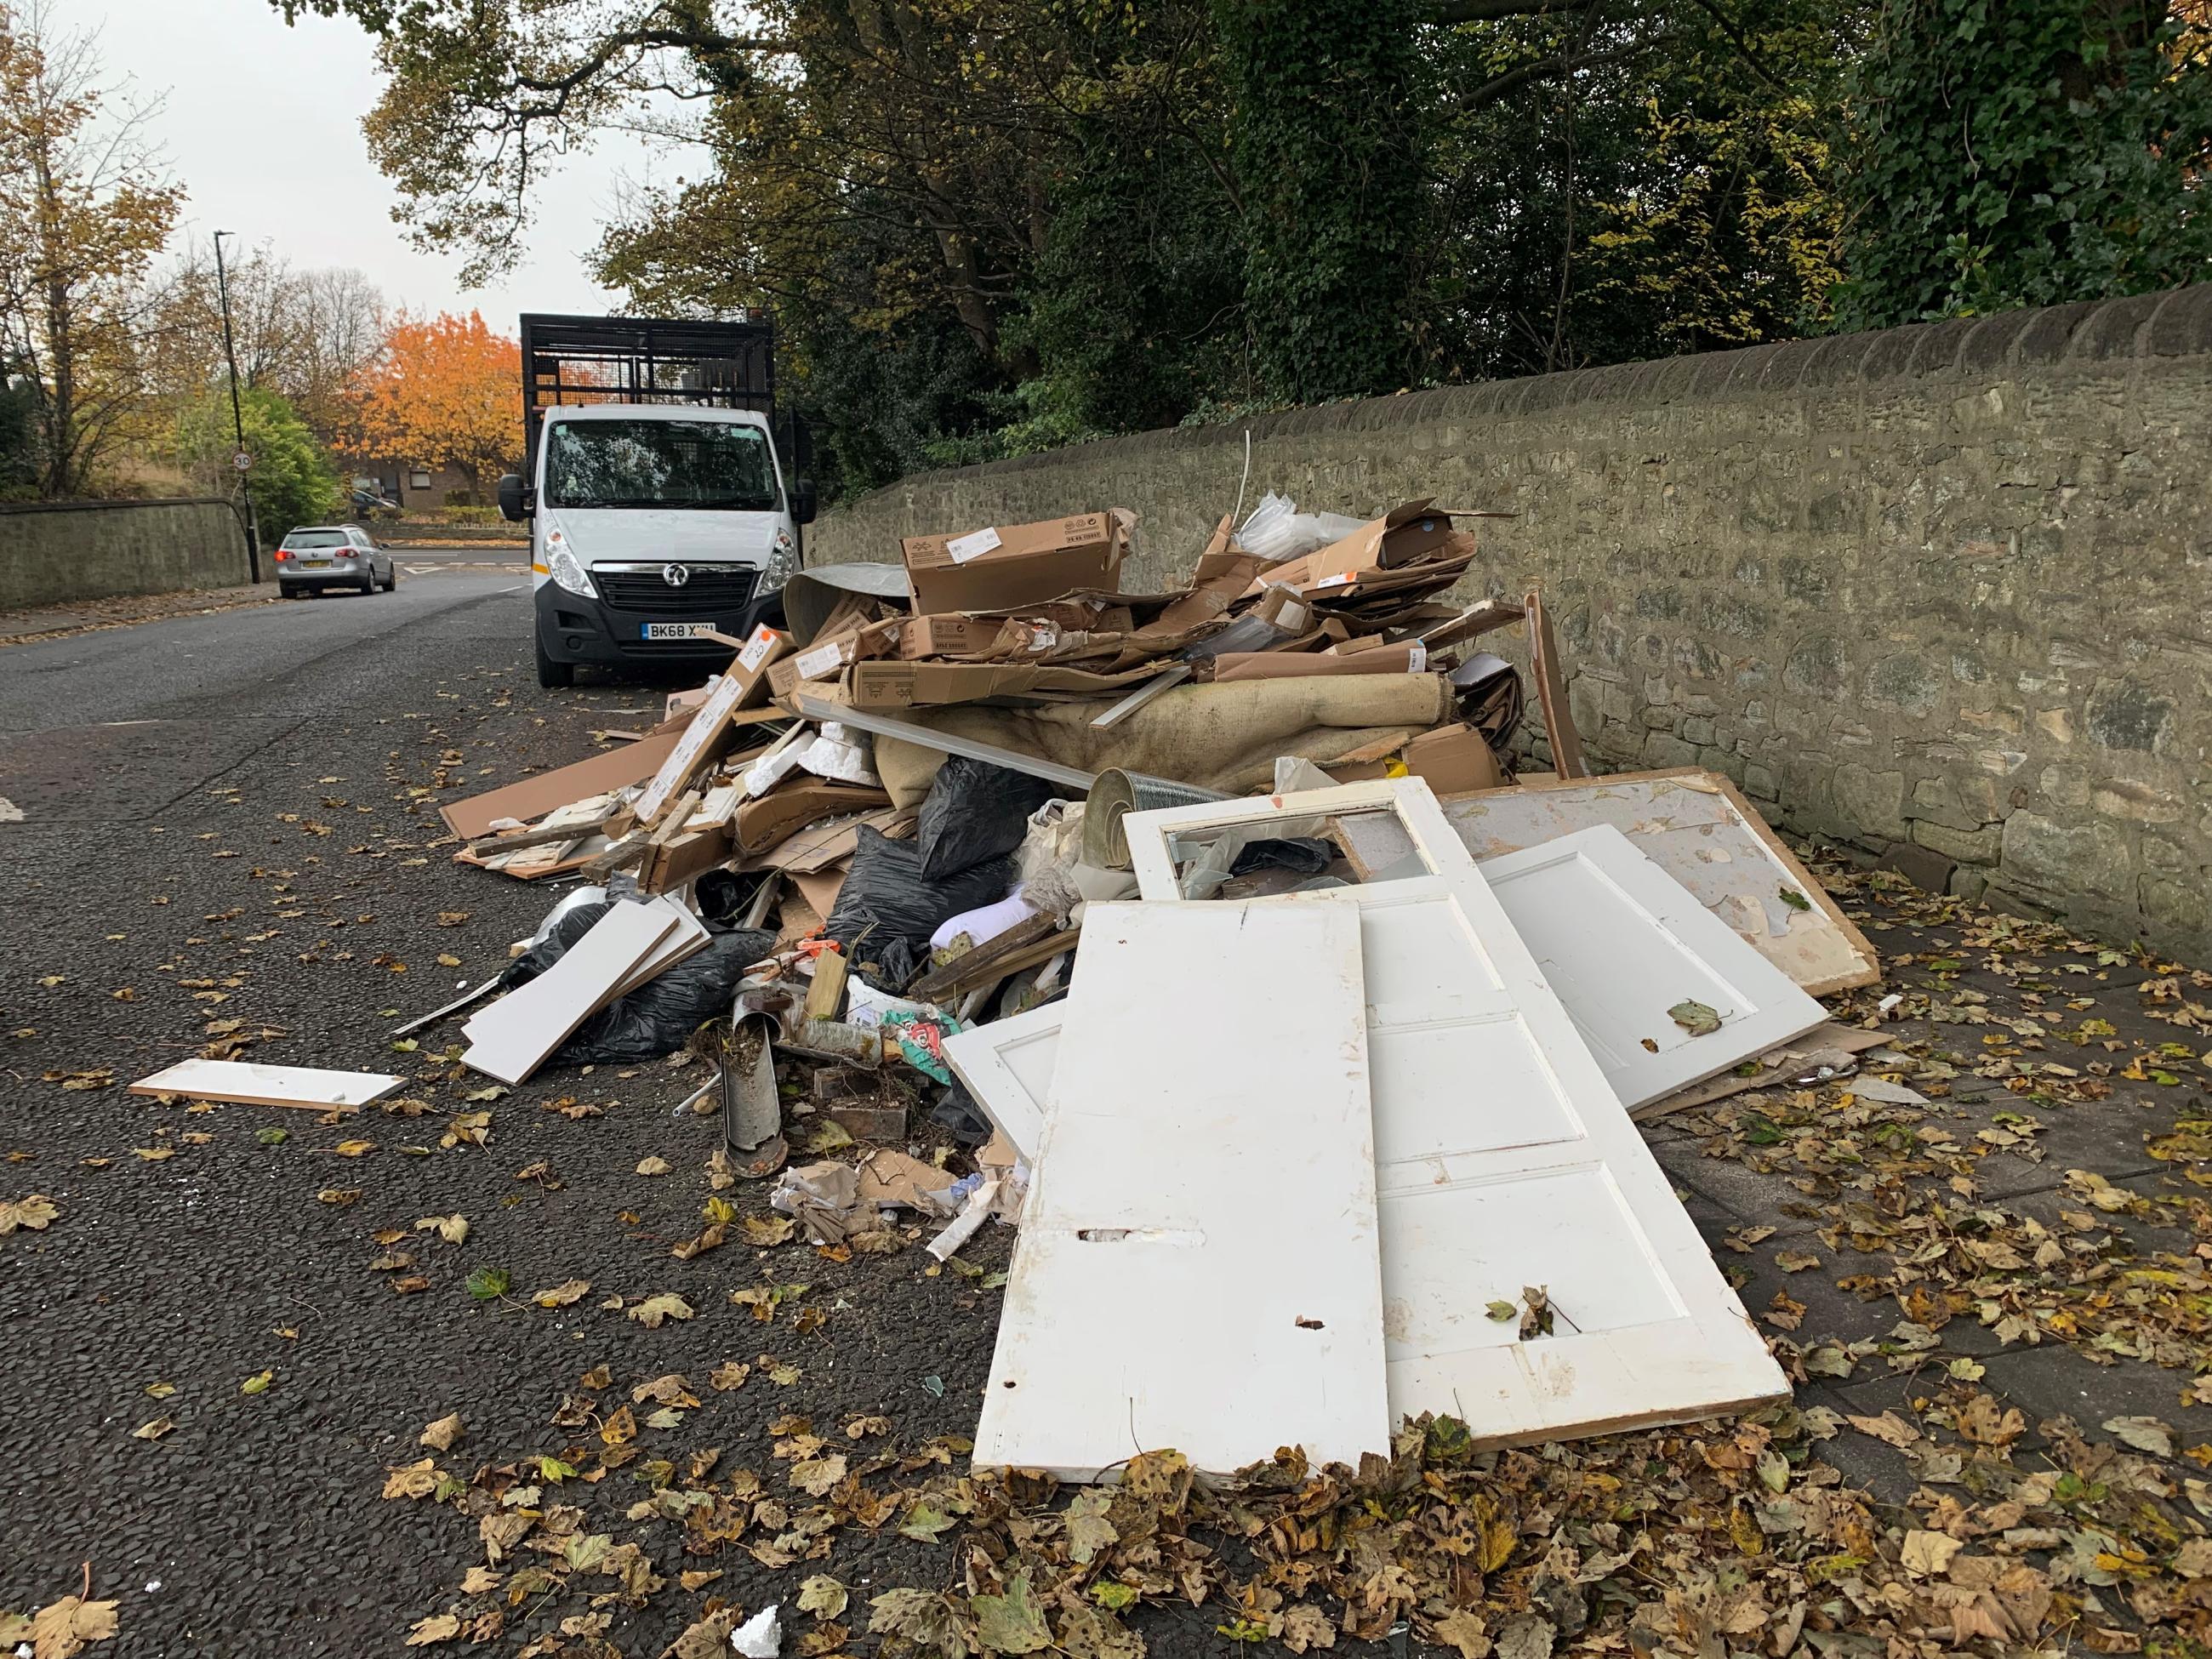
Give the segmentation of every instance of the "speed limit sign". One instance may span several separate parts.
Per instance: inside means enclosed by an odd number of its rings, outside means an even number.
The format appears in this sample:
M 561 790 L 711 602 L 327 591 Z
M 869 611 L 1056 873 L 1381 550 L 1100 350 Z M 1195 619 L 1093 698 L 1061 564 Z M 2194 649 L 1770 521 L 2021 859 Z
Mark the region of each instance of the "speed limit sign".
M 252 458 L 248 452 L 241 449 L 235 452 L 232 459 L 232 464 L 234 469 L 241 472 L 249 470 L 252 464 Z

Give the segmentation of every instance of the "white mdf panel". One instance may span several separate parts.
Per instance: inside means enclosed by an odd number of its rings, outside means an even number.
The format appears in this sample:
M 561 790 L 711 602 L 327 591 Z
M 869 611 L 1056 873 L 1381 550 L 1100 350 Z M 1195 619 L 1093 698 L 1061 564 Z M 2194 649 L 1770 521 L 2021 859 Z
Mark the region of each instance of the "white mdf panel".
M 1401 820 L 1389 838 L 1411 848 L 1426 873 L 1317 893 L 1247 901 L 1249 909 L 1351 907 L 1361 915 L 1391 1412 L 1395 1419 L 1430 1412 L 1462 1418 L 1480 1444 L 1511 1443 L 1693 1419 L 1788 1395 L 1788 1384 L 1529 949 L 1420 780 L 1391 780 L 1297 794 L 1133 814 L 1124 821 L 1142 896 L 1196 909 L 1207 902 L 1180 901 L 1168 840 L 1198 841 L 1212 826 L 1389 811 Z M 1521 1341 L 1518 1319 L 1491 1320 L 1491 1302 L 1519 1303 L 1525 1287 L 1543 1288 L 1553 1310 L 1553 1334 Z
M 143 1096 L 180 1096 L 236 1103 L 358 1109 L 400 1087 L 403 1079 L 394 1075 L 196 1058 L 183 1061 L 130 1085 L 127 1093 Z
M 463 1064 L 512 1085 L 524 1081 L 592 1012 L 611 999 L 678 926 L 678 915 L 662 906 L 624 902 L 614 904 L 551 968 L 481 1012 L 464 1026 L 471 1045 L 462 1055 Z
M 1087 910 L 1083 949 L 1059 1036 L 1048 1111 L 1003 1309 L 973 1456 L 977 1467 L 1036 1468 L 1070 1480 L 1099 1480 L 1141 1451 L 1174 1448 L 1201 1470 L 1227 1474 L 1297 1444 L 1317 1464 L 1389 1451 L 1389 1422 L 1358 919 L 1346 906 L 1105 904 Z
M 1825 1023 L 1826 1012 L 1785 973 L 1718 919 L 1613 826 L 1602 824 L 1478 866 L 1626 1108 L 1633 1109 L 1778 1046 Z M 1719 1018 L 1719 1028 L 1695 1036 L 1668 1012 L 1687 1000 L 1702 1003 Z

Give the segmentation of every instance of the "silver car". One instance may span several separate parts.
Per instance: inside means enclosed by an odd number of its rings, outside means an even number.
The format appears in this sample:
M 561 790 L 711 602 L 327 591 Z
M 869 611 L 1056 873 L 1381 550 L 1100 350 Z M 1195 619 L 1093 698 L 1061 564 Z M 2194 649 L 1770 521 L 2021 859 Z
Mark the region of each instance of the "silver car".
M 276 577 L 284 598 L 301 599 L 325 589 L 348 588 L 367 594 L 380 586 L 390 592 L 397 587 L 397 566 L 389 550 L 380 547 L 367 531 L 356 524 L 329 526 L 300 526 L 289 532 L 273 555 Z

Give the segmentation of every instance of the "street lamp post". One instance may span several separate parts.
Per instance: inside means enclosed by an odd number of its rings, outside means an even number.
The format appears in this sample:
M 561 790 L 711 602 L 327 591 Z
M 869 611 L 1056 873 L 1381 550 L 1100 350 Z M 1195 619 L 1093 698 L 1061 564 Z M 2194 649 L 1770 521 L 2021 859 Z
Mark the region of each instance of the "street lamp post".
M 257 585 L 263 580 L 258 557 L 258 521 L 246 472 L 250 463 L 243 434 L 242 414 L 222 240 L 235 234 L 218 229 L 212 235 L 217 271 L 219 296 L 236 445 L 234 459 L 240 471 L 240 486 L 246 507 L 246 531 L 251 580 Z

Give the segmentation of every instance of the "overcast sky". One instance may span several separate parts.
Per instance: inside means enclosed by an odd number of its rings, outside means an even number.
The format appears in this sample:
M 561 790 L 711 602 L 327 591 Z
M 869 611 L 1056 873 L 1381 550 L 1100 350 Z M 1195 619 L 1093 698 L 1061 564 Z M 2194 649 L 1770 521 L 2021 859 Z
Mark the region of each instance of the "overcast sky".
M 459 284 L 460 258 L 417 252 L 389 216 L 396 194 L 368 159 L 359 121 L 379 92 L 370 41 L 353 23 L 309 17 L 288 28 L 265 0 L 54 0 L 51 20 L 60 27 L 95 27 L 110 76 L 128 73 L 139 92 L 164 94 L 164 108 L 152 125 L 177 178 L 190 191 L 184 225 L 203 241 L 216 228 L 234 231 L 245 244 L 268 242 L 298 266 L 356 266 L 382 289 L 388 301 L 425 311 L 481 309 L 492 325 L 510 332 L 521 310 L 606 312 L 616 305 L 588 276 L 580 256 L 595 244 L 623 177 L 652 178 L 657 160 L 632 141 L 568 163 L 533 215 L 526 262 L 493 289 L 465 291 Z

